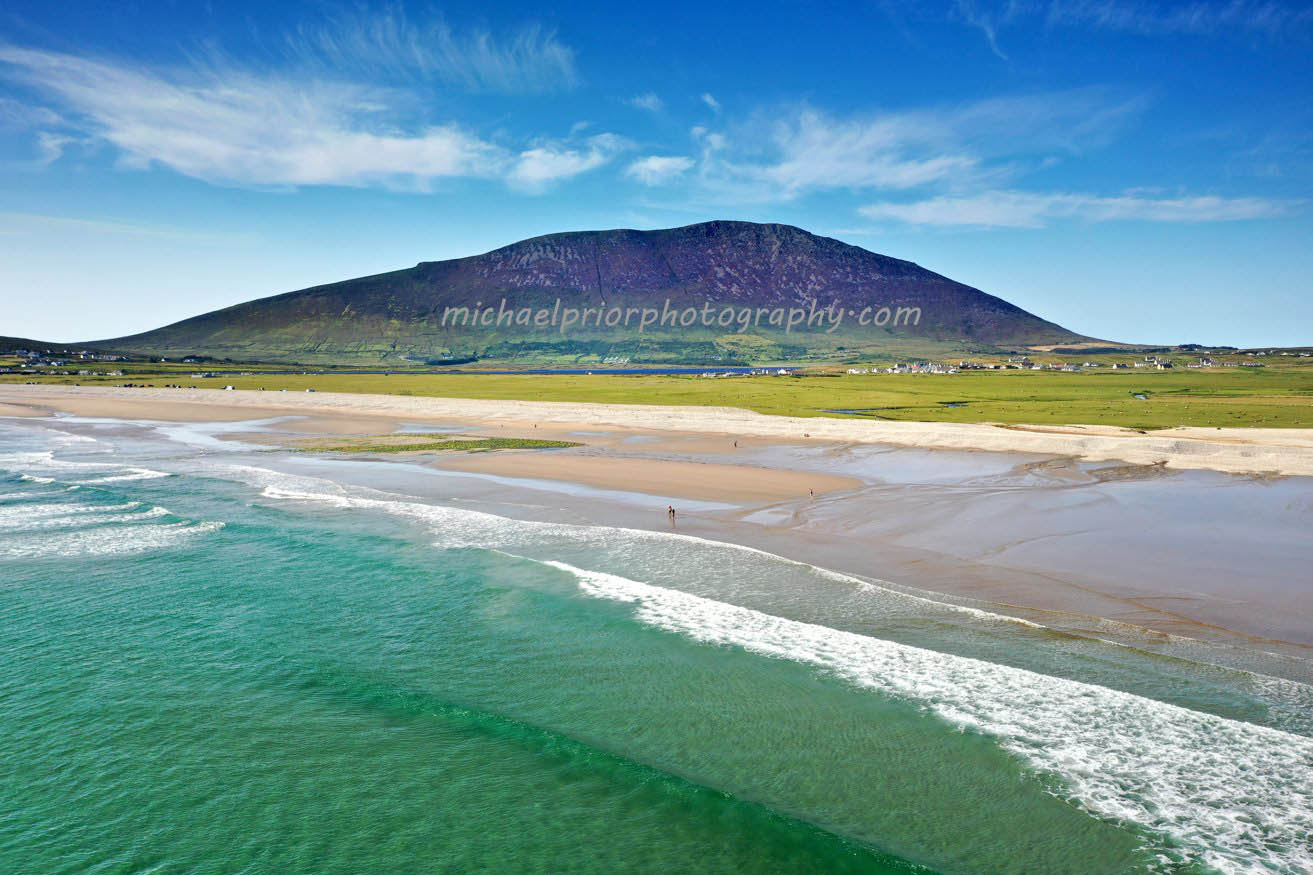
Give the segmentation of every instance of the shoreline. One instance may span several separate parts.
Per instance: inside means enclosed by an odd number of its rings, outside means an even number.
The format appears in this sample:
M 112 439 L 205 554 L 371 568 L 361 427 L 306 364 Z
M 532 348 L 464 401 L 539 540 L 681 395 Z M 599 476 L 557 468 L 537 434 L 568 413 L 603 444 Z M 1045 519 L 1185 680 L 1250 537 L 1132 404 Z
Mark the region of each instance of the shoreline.
M 209 453 L 235 442 L 292 449 L 300 438 L 439 432 L 568 439 L 584 445 L 567 449 L 456 453 L 344 454 L 316 451 L 270 455 L 293 466 L 318 468 L 375 488 L 482 506 L 511 517 L 662 531 L 667 502 L 680 508 L 678 532 L 754 548 L 825 569 L 978 606 L 1085 636 L 1133 638 L 1151 649 L 1162 636 L 1177 636 L 1309 659 L 1313 646 L 1307 586 L 1297 584 L 1313 555 L 1303 544 L 1299 508 L 1313 507 L 1313 482 L 1301 477 L 1276 478 L 1072 458 L 1066 454 L 935 446 L 907 447 L 876 441 L 825 440 L 820 429 L 794 437 L 694 430 L 696 416 L 648 425 L 609 422 L 632 408 L 585 420 L 592 406 L 317 394 L 268 399 L 270 393 L 172 390 L 153 390 L 7 392 L 0 387 L 0 404 L 27 412 L 17 423 L 57 411 L 149 428 L 149 422 L 192 423 Z M 1234 516 L 1230 531 L 1219 537 L 1218 525 Z M 500 413 L 496 418 L 476 415 L 480 407 Z
M 857 489 L 769 503 L 691 506 L 672 528 L 663 517 L 666 500 L 641 491 L 617 492 L 589 476 L 549 483 L 540 477 L 521 478 L 493 463 L 486 467 L 503 473 L 484 479 L 461 464 L 462 455 L 431 457 L 337 457 L 323 455 L 299 458 L 294 470 L 325 471 L 330 479 L 492 512 L 513 518 L 680 533 L 712 541 L 742 546 L 936 601 L 970 607 L 1042 625 L 1055 632 L 1113 640 L 1150 650 L 1187 640 L 1245 648 L 1255 653 L 1309 660 L 1313 656 L 1312 617 L 1293 600 L 1278 604 L 1280 594 L 1255 591 L 1244 596 L 1193 591 L 1188 583 L 1194 571 L 1173 577 L 1171 561 L 1161 561 L 1152 575 L 1126 575 L 1121 585 L 1102 568 L 1087 572 L 1060 561 L 1063 543 L 1034 559 L 1015 563 L 947 548 L 940 541 L 962 543 L 962 532 L 947 531 L 920 543 L 907 543 L 898 533 L 870 523 L 895 518 L 928 487 L 921 484 L 866 484 Z M 1024 489 L 1042 502 L 1085 487 L 1162 485 L 1174 475 L 1129 479 L 1100 477 L 1105 468 L 1082 473 L 1063 459 L 1044 462 L 1021 461 L 979 490 L 986 496 L 1011 478 L 1043 477 Z M 984 537 L 997 539 L 983 553 L 1003 553 L 1030 538 L 1005 526 L 983 527 Z M 948 486 L 946 495 L 934 496 L 911 512 L 918 516 L 927 507 L 949 508 L 961 505 L 957 486 Z M 495 463 L 515 456 L 511 454 L 484 457 Z M 1021 529 L 1030 529 L 1029 520 L 1017 520 Z M 1247 481 L 1261 489 L 1263 481 Z
M 771 440 L 836 442 L 925 448 L 1064 456 L 1091 462 L 1111 461 L 1238 474 L 1313 476 L 1313 429 L 1254 429 L 1181 427 L 1149 433 L 1107 426 L 1011 426 L 770 416 L 730 407 L 679 407 L 470 399 L 336 393 L 275 393 L 250 390 L 176 389 L 2 385 L 0 401 L 6 408 L 59 410 L 80 415 L 180 421 L 240 421 L 256 410 L 272 415 L 323 413 L 416 421 L 477 422 L 504 428 L 587 427 L 653 432 L 696 433 Z

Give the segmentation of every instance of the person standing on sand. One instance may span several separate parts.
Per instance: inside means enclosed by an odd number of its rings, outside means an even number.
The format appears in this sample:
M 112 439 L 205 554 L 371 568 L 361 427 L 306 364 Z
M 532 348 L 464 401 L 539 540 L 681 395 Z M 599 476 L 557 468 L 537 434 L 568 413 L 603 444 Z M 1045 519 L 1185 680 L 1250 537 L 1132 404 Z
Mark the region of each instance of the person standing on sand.
M 671 524 L 673 525 L 675 521 L 676 513 L 673 505 L 669 505 L 667 511 L 668 517 Z

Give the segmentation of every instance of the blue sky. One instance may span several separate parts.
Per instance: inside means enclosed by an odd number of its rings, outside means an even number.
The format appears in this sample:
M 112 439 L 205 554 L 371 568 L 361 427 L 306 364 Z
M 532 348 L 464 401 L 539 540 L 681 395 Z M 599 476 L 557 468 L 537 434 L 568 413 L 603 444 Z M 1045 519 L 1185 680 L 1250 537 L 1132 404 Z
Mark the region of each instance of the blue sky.
M 1111 339 L 1150 343 L 1313 344 L 1313 8 L 1258 0 L 1141 3 L 1125 0 L 967 2 L 567 4 L 65 3 L 8 0 L 0 21 L 0 334 L 72 341 L 128 334 L 250 298 L 489 249 L 539 233 L 611 227 L 659 228 L 718 218 L 784 222 L 921 264 L 1081 332 Z

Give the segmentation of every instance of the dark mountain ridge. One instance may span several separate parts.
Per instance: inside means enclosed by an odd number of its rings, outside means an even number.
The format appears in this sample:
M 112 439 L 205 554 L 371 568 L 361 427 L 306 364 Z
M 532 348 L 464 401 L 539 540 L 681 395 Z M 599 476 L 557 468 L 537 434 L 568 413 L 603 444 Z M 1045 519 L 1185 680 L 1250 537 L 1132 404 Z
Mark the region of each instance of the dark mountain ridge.
M 420 264 L 408 269 L 323 285 L 239 304 L 141 334 L 95 343 L 100 346 L 144 352 L 300 360 L 377 361 L 390 358 L 512 358 L 619 354 L 636 361 L 779 357 L 780 353 L 816 354 L 839 347 L 876 349 L 893 341 L 914 339 L 996 346 L 1079 342 L 1087 339 L 996 297 L 913 264 L 785 225 L 715 221 L 671 229 L 564 232 L 528 239 L 480 255 Z M 718 314 L 725 308 L 761 310 L 835 307 L 846 315 L 832 332 L 816 328 L 785 330 L 762 313 L 745 331 L 737 324 L 650 325 L 640 334 L 636 313 L 627 325 L 575 325 L 564 331 L 559 323 L 458 324 L 456 308 L 490 308 L 512 311 L 593 308 L 599 313 L 616 308 L 679 310 L 706 305 Z M 903 323 L 856 325 L 859 312 L 908 310 Z

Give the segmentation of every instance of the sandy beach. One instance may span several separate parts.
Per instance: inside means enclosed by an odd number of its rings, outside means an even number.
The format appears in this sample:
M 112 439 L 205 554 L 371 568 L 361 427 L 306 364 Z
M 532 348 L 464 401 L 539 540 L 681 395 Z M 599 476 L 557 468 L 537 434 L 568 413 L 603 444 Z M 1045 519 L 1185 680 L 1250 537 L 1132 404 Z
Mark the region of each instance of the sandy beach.
M 1304 536 L 1313 502 L 1313 454 L 1313 431 L 1183 429 L 1148 435 L 1112 429 L 1034 429 L 769 417 L 738 410 L 483 401 L 359 395 L 9 386 L 0 388 L 1 415 L 35 417 L 62 413 L 84 418 L 192 424 L 223 441 L 295 448 L 309 440 L 416 432 L 567 440 L 581 445 L 570 449 L 366 454 L 326 454 L 333 475 L 381 489 L 472 503 L 507 516 L 664 530 L 666 503 L 680 507 L 679 532 L 734 542 L 830 569 L 989 606 L 1044 625 L 1107 637 L 1111 629 L 1212 640 L 1275 652 L 1305 653 L 1313 644 L 1313 603 L 1304 572 L 1312 558 Z M 296 453 L 298 464 L 311 464 L 320 453 Z M 381 467 L 352 464 L 360 460 L 393 462 Z
M 819 441 L 884 444 L 911 447 L 1061 455 L 1088 461 L 1117 460 L 1133 464 L 1236 473 L 1313 476 L 1313 429 L 1174 428 L 1150 433 L 1105 426 L 1009 426 L 768 416 L 736 408 L 648 406 L 437 398 L 333 393 L 279 393 L 193 389 L 134 389 L 102 387 L 11 386 L 0 387 L 0 402 L 20 409 L 59 410 L 83 415 L 185 421 L 233 421 L 258 415 L 309 414 L 459 423 L 470 422 L 520 431 L 533 427 L 693 433 L 790 441 Z
M 858 479 L 814 472 L 770 470 L 748 465 L 735 465 L 642 458 L 627 458 L 590 455 L 555 455 L 548 457 L 529 452 L 510 452 L 499 454 L 461 454 L 443 460 L 441 466 L 447 470 L 481 472 L 528 479 L 542 479 L 585 484 L 608 490 L 621 490 L 707 501 L 727 501 L 739 503 L 771 503 L 856 488 L 864 484 Z

